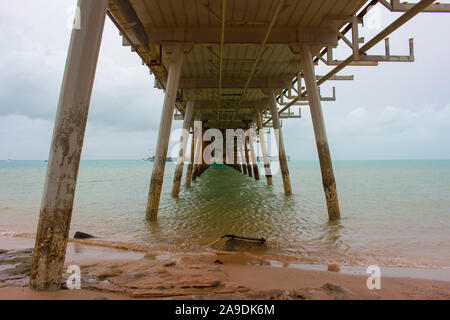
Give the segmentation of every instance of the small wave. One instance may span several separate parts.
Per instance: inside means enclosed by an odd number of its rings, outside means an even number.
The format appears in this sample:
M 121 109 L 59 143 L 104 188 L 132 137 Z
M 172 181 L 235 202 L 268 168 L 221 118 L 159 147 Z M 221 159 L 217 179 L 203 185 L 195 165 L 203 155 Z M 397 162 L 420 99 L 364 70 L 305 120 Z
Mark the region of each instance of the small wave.
M 29 234 L 15 232 L 9 231 L 5 231 L 7 232 L 0 232 L 0 237 L 6 238 L 10 238 L 25 237 L 29 236 Z
M 140 252 L 148 252 L 150 249 L 150 247 L 147 247 L 128 243 L 118 242 L 103 241 L 97 240 L 87 240 L 73 239 L 69 239 L 69 242 L 77 243 L 85 245 L 110 248 L 122 250 Z

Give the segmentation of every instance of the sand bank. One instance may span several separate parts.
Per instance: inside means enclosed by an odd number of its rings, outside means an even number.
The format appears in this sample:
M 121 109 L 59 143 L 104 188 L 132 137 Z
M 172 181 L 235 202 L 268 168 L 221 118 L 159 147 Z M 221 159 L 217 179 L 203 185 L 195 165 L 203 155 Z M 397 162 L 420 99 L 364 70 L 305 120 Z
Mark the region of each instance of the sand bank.
M 93 246 L 86 243 L 70 242 L 67 251 L 66 265 L 76 264 L 80 266 L 82 275 L 82 290 L 63 290 L 56 292 L 37 292 L 27 288 L 28 280 L 26 273 L 27 263 L 27 253 L 23 254 L 24 267 L 10 279 L 5 275 L 9 262 L 0 261 L 0 299 L 201 299 L 450 299 L 450 290 L 449 271 L 412 268 L 387 268 L 385 275 L 382 267 L 381 290 L 369 290 L 366 285 L 368 275 L 363 274 L 360 267 L 328 266 L 311 266 L 295 264 L 294 258 L 270 257 L 243 252 L 226 252 L 209 250 L 199 253 L 177 252 L 179 253 L 133 251 L 101 246 Z M 22 249 L 30 248 L 33 244 L 32 239 L 0 239 L 0 248 L 10 253 Z M 69 275 L 63 275 L 65 280 Z

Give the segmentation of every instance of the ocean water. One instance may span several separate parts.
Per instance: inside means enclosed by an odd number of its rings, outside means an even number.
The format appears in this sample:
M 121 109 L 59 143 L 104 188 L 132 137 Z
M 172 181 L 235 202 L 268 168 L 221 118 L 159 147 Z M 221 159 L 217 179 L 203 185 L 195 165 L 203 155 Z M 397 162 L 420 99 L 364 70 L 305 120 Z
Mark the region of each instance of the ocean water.
M 142 245 L 161 250 L 204 250 L 203 247 L 226 233 L 268 239 L 267 253 L 293 256 L 303 263 L 337 263 L 346 265 L 417 266 L 450 269 L 450 161 L 335 161 L 334 165 L 342 218 L 339 222 L 328 222 L 319 166 L 315 161 L 290 161 L 289 166 L 294 195 L 285 197 L 280 174 L 273 175 L 274 187 L 267 187 L 264 176 L 258 182 L 227 167 L 212 167 L 189 188 L 182 186 L 179 199 L 173 199 L 170 195 L 175 164 L 167 162 L 158 222 L 145 221 L 145 213 L 152 163 L 139 161 L 82 161 L 79 176 L 70 234 L 76 231 L 90 232 L 103 240 Z M 36 230 L 47 163 L 43 161 L 0 161 L 0 237 L 7 237 L 15 235 L 32 236 Z

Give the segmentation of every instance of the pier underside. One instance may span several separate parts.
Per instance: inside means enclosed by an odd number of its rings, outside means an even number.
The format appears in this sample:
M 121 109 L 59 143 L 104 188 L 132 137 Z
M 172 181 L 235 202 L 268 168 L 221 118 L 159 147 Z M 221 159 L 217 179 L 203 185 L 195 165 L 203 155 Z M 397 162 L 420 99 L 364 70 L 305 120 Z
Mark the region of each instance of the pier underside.
M 179 160 L 173 182 L 172 196 L 178 197 L 182 180 L 186 150 L 190 150 L 186 187 L 198 179 L 212 162 L 204 156 L 210 145 L 218 142 L 203 139 L 211 128 L 227 136 L 227 129 L 243 129 L 230 139 L 225 139 L 221 157 L 228 165 L 257 180 L 263 176 L 268 185 L 272 185 L 272 174 L 264 128 L 271 128 L 275 133 L 278 157 L 285 195 L 293 194 L 282 130 L 282 119 L 299 119 L 302 115 L 293 111 L 293 106 L 309 106 L 314 129 L 329 219 L 333 220 L 341 218 L 336 185 L 321 105 L 321 101 L 334 101 L 336 96 L 322 97 L 318 88 L 327 81 L 353 80 L 353 76 L 336 74 L 347 65 L 375 66 L 382 62 L 414 62 L 413 40 L 408 55 L 396 56 L 390 54 L 388 35 L 422 11 L 437 12 L 450 12 L 449 4 L 433 4 L 433 0 L 423 0 L 416 4 L 397 1 L 333 0 L 79 0 L 80 28 L 73 31 L 52 143 L 30 279 L 32 286 L 39 289 L 59 289 L 69 229 L 81 152 L 104 22 L 107 14 L 117 27 L 123 39 L 123 44 L 141 57 L 143 63 L 155 77 L 155 88 L 166 90 L 146 212 L 147 219 L 153 220 L 157 218 L 172 123 L 174 119 L 183 121 L 184 134 L 180 145 Z M 365 16 L 375 4 L 391 11 L 406 12 L 367 43 L 359 35 L 358 30 Z M 333 50 L 338 46 L 349 46 L 353 53 L 348 59 L 341 61 L 333 59 Z M 370 55 L 366 52 L 382 40 L 386 41 L 386 55 Z M 323 63 L 333 68 L 325 75 L 315 74 L 315 65 Z M 256 147 L 258 140 L 262 152 L 263 170 L 258 169 Z M 212 160 L 218 163 L 219 153 L 216 149 Z M 193 135 L 191 145 L 187 144 L 189 134 Z

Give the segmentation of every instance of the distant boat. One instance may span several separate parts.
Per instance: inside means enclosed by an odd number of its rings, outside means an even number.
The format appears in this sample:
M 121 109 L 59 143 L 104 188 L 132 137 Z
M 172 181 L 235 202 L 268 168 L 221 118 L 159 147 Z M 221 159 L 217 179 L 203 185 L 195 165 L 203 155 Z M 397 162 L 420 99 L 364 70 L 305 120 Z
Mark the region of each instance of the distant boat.
M 269 157 L 269 162 L 277 162 L 278 160 L 278 156 L 269 156 L 268 159 Z M 264 158 L 262 156 L 258 156 L 257 158 L 257 162 L 264 162 Z M 286 156 L 287 161 L 291 161 L 291 159 L 289 155 Z
M 149 162 L 154 162 L 155 158 L 155 156 L 151 156 L 153 157 L 143 158 L 142 161 Z M 175 162 L 177 161 L 176 158 L 168 157 L 166 158 L 166 162 Z
M 154 162 L 155 156 L 153 156 L 151 157 L 141 159 L 146 162 Z
M 145 158 L 143 158 L 142 161 L 149 162 L 154 162 L 155 158 L 155 155 Z M 166 162 L 176 162 L 177 160 L 176 158 L 168 157 L 166 158 Z M 155 153 L 151 152 L 154 150 L 152 149 L 150 149 L 150 154 Z

